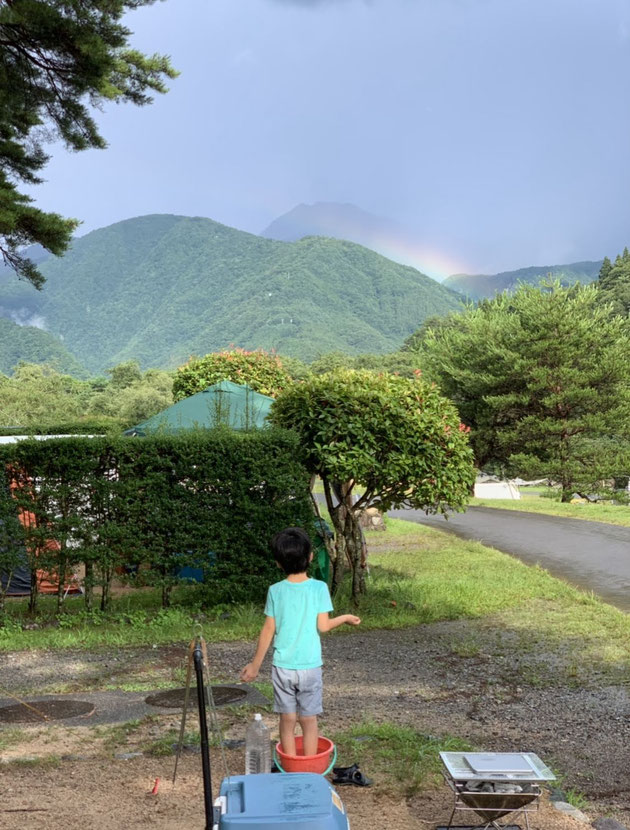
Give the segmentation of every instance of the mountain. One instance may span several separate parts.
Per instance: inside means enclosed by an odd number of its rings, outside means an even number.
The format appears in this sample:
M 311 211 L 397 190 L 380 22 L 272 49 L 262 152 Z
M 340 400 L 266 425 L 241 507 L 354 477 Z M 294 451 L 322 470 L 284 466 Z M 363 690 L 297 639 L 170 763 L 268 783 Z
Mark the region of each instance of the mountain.
M 550 276 L 554 279 L 560 280 L 561 284 L 568 285 L 578 282 L 585 284 L 589 283 L 597 279 L 603 260 L 572 263 L 565 265 L 541 266 L 526 267 L 518 270 L 489 275 L 477 275 L 459 274 L 453 275 L 444 280 L 443 284 L 473 300 L 491 297 L 506 290 L 514 290 L 520 282 L 536 284 Z
M 377 252 L 397 262 L 414 266 L 418 265 L 418 237 L 403 226 L 389 219 L 371 214 L 350 203 L 318 202 L 310 205 L 302 203 L 276 219 L 260 233 L 262 237 L 284 241 L 297 241 L 307 236 L 320 236 L 351 241 Z
M 28 326 L 20 325 L 6 318 L 0 317 L 0 372 L 9 375 L 20 361 L 32 363 L 45 363 L 49 364 L 62 373 L 71 375 L 84 378 L 87 374 L 85 370 L 58 338 L 39 328 Z
M 369 213 L 349 203 L 318 202 L 311 205 L 301 204 L 274 220 L 266 229 L 261 232 L 261 236 L 282 241 L 297 241 L 307 236 L 321 236 L 349 240 L 368 247 L 381 236 L 388 236 L 402 233 L 402 227 L 390 220 Z
M 185 361 L 190 354 L 204 354 L 233 344 L 247 348 L 262 347 L 307 360 L 327 351 L 340 350 L 349 353 L 392 351 L 429 316 L 443 314 L 460 306 L 457 295 L 410 267 L 397 264 L 359 245 L 334 239 L 309 237 L 293 243 L 270 240 L 230 228 L 208 219 L 166 215 L 151 215 L 123 221 L 78 238 L 63 259 L 51 258 L 40 266 L 47 281 L 42 292 L 29 288 L 28 303 L 21 284 L 19 302 L 22 315 L 39 315 L 50 332 L 63 337 L 64 345 L 92 371 L 99 372 L 123 360 L 137 359 L 145 366 L 173 367 Z M 16 284 L 0 283 L 0 307 L 6 308 Z

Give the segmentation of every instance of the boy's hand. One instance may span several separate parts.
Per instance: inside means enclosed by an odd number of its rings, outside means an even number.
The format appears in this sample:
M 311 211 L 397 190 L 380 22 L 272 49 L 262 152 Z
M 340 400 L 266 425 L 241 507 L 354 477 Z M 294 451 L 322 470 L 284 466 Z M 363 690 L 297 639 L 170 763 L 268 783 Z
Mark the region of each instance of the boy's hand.
M 250 663 L 243 669 L 241 673 L 240 678 L 243 682 L 251 682 L 255 680 L 259 673 L 259 669 L 252 663 Z
M 361 619 L 357 616 L 348 614 L 350 615 L 346 615 L 346 619 L 345 620 L 346 624 L 352 625 L 355 626 L 359 625 L 361 623 Z

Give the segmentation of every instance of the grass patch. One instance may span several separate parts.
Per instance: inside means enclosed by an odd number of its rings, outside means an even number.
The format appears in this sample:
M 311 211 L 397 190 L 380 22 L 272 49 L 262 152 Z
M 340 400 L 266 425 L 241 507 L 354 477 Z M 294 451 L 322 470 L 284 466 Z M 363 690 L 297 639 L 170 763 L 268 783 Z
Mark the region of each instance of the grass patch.
M 335 740 L 342 760 L 337 763 L 345 765 L 357 762 L 368 777 L 374 777 L 375 783 L 409 796 L 418 791 L 426 781 L 439 773 L 441 764 L 438 753 L 442 751 L 461 751 L 470 750 L 471 746 L 458 738 L 427 736 L 411 728 L 387 723 L 376 724 L 371 722 L 364 722 L 336 735 Z
M 3 728 L 0 732 L 0 751 L 7 749 L 12 746 L 27 742 L 34 739 L 35 735 L 29 731 L 16 727 L 9 727 L 7 728 Z
M 51 769 L 59 767 L 61 763 L 60 757 L 53 755 L 48 756 L 34 757 L 19 757 L 11 759 L 7 762 L 10 766 L 24 768 Z
M 402 520 L 389 519 L 387 532 L 382 534 L 370 555 L 370 573 L 367 595 L 362 602 L 360 611 L 364 628 L 399 628 L 415 624 L 464 618 L 478 618 L 513 607 L 519 607 L 534 599 L 579 601 L 584 594 L 550 575 L 544 569 L 528 566 L 514 558 L 473 541 L 463 540 L 446 533 Z M 340 610 L 350 602 L 348 593 L 337 599 Z
M 95 737 L 103 738 L 103 745 L 104 749 L 113 751 L 116 748 L 127 744 L 130 737 L 140 729 L 147 721 L 146 719 L 136 719 L 109 727 L 97 727 L 94 731 Z
M 83 613 L 83 598 L 70 596 L 66 601 L 66 611 L 59 626 L 51 624 L 51 615 L 44 611 L 36 618 L 39 627 L 36 631 L 22 629 L 22 621 L 33 621 L 26 613 L 26 603 L 7 603 L 10 617 L 0 629 L 0 651 L 44 649 L 76 649 L 97 650 L 102 647 L 113 647 L 159 645 L 192 640 L 200 623 L 204 636 L 208 642 L 255 638 L 261 625 L 261 609 L 253 604 L 233 606 L 227 612 L 224 607 L 203 613 L 199 608 L 175 607 L 161 610 L 158 592 L 151 592 L 152 605 L 143 596 L 144 609 L 131 614 L 117 610 L 117 602 L 109 615 L 87 615 Z M 125 605 L 130 600 L 126 596 Z
M 250 684 L 255 688 L 265 697 L 271 702 L 273 699 L 274 692 L 272 683 L 267 681 L 256 681 Z
M 469 506 L 514 510 L 561 517 L 595 521 L 621 526 L 630 527 L 630 506 L 594 503 L 577 504 L 563 503 L 546 498 L 535 497 L 516 500 L 470 498 Z

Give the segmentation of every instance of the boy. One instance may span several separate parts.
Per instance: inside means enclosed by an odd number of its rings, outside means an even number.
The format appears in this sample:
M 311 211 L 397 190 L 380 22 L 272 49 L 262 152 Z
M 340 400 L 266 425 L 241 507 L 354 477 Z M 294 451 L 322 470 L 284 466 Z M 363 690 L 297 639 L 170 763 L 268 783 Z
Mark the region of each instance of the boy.
M 241 679 L 245 682 L 253 681 L 258 675 L 262 663 L 270 645 L 274 640 L 272 676 L 274 692 L 274 711 L 280 715 L 280 740 L 284 753 L 296 756 L 295 729 L 298 719 L 303 733 L 303 753 L 308 756 L 317 754 L 318 736 L 317 716 L 322 713 L 322 663 L 320 633 L 332 630 L 343 624 L 360 625 L 360 618 L 349 614 L 329 619 L 329 612 L 333 610 L 327 583 L 307 577 L 307 569 L 313 557 L 311 542 L 307 534 L 300 528 L 287 528 L 274 536 L 271 546 L 277 565 L 286 573 L 286 579 L 269 587 L 265 609 L 266 619 L 261 631 L 254 659 L 242 670 Z

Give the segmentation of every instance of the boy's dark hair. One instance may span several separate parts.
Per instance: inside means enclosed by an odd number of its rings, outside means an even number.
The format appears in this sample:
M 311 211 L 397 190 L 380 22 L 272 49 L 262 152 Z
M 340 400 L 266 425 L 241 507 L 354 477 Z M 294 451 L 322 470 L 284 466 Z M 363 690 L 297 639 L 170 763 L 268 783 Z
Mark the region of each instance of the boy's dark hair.
M 306 572 L 309 565 L 312 546 L 309 536 L 302 528 L 291 527 L 278 532 L 271 541 L 271 547 L 274 557 L 286 575 L 298 574 Z

